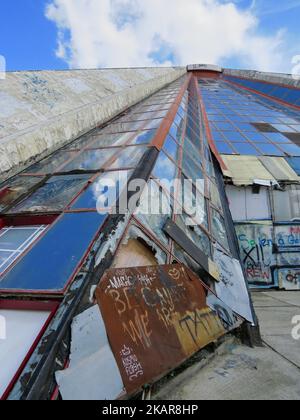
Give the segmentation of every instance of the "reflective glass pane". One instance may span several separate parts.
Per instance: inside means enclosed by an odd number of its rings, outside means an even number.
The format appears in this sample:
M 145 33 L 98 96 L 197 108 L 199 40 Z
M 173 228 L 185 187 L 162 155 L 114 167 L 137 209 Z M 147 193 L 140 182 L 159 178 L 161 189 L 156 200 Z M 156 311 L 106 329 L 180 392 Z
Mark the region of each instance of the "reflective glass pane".
M 107 149 L 87 150 L 83 152 L 65 166 L 62 168 L 61 172 L 65 172 L 80 171 L 97 170 L 101 169 L 108 160 L 112 158 L 112 156 L 118 152 L 118 149 L 111 148 L 113 149 Z
M 237 152 L 242 155 L 260 155 L 260 154 L 251 144 L 243 143 L 234 143 L 234 150 L 235 148 Z
M 179 155 L 178 157 L 179 150 L 179 147 L 177 143 L 171 138 L 173 137 L 168 136 L 165 141 L 163 149 L 175 162 L 178 162 Z
M 139 162 L 143 156 L 147 149 L 147 147 L 141 146 L 131 146 L 133 147 L 128 147 L 124 148 L 118 156 L 116 160 L 111 165 L 107 166 L 107 169 L 133 168 L 138 166 Z
M 224 219 L 223 218 L 216 210 L 212 209 L 211 214 L 212 212 L 212 232 L 214 237 L 225 249 L 229 249 L 229 247 L 225 225 Z
M 11 270 L 0 279 L 0 288 L 5 291 L 22 290 L 25 292 L 50 292 L 61 293 L 67 285 L 78 266 L 103 223 L 106 217 L 93 212 L 91 213 L 82 213 L 66 214 L 59 219 L 47 232 Z
M 60 211 L 67 206 L 80 190 L 84 187 L 90 176 L 71 176 L 59 176 L 50 178 L 47 182 L 29 197 L 16 206 L 11 209 L 9 213 L 39 212 Z
M 55 172 L 60 171 L 60 167 L 70 159 L 76 155 L 76 152 L 69 152 L 65 150 L 62 150 L 56 153 L 36 164 L 30 167 L 25 171 L 28 173 L 32 173 L 51 174 Z
M 258 149 L 262 152 L 262 154 L 270 156 L 284 156 L 284 153 L 275 146 L 271 144 L 263 144 L 261 143 L 257 145 Z
M 114 146 L 121 146 L 128 142 L 132 136 L 132 133 L 122 133 L 120 134 L 104 134 L 94 135 L 89 145 L 90 148 L 102 148 Z
M 179 228 L 184 232 L 203 253 L 210 257 L 211 256 L 210 243 L 209 237 L 196 225 L 194 225 L 192 220 L 184 213 L 183 215 L 179 215 L 176 219 L 176 223 Z
M 163 231 L 163 228 L 167 221 L 167 219 L 172 217 L 172 211 L 171 200 L 159 187 L 156 182 L 152 181 L 148 183 L 148 187 L 143 193 L 141 197 L 139 206 L 136 210 L 135 215 L 138 220 L 149 230 L 154 234 L 156 238 L 164 244 L 168 246 L 169 240 Z
M 160 152 L 158 159 L 153 170 L 153 176 L 159 179 L 160 180 L 166 180 L 170 182 L 173 182 L 177 175 L 178 170 L 174 163 L 166 156 L 164 152 Z
M 133 171 L 113 171 L 111 172 L 107 172 L 102 175 L 93 182 L 78 198 L 72 206 L 72 209 L 96 209 L 98 202 L 99 207 L 103 208 L 108 206 L 109 204 L 114 205 L 116 200 L 119 196 L 122 190 L 127 187 L 127 182 L 128 182 Z
M 43 180 L 43 178 L 22 176 L 18 176 L 0 186 L 0 211 L 4 211 L 4 209 L 11 205 L 18 199 L 22 196 L 27 193 L 35 186 Z
M 218 148 L 219 153 L 224 154 L 234 154 L 235 152 L 233 150 L 227 143 L 223 142 L 216 142 L 217 150 Z
M 140 132 L 131 139 L 130 144 L 135 145 L 145 144 L 149 144 L 153 139 L 155 135 L 156 131 L 157 130 L 146 130 L 148 131 L 144 131 Z

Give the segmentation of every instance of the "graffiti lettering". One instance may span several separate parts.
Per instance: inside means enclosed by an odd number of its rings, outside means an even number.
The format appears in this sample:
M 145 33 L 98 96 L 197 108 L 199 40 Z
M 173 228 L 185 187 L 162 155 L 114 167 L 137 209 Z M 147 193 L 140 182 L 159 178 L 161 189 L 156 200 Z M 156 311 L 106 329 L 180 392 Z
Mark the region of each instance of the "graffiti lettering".
M 211 331 L 216 331 L 211 324 L 211 311 L 207 310 L 203 311 L 195 310 L 194 312 L 187 315 L 179 321 L 180 326 L 182 329 L 186 328 L 186 330 L 193 340 L 195 344 L 197 344 L 197 340 L 201 331 L 205 330 L 207 334 L 211 334 Z M 223 331 L 223 328 L 218 318 L 214 318 L 218 321 L 218 326 L 220 331 Z
M 145 348 L 151 348 L 151 342 L 150 338 L 152 334 L 152 331 L 148 329 L 149 325 L 149 316 L 147 310 L 144 314 L 140 314 L 137 309 L 133 312 L 135 313 L 134 320 L 130 320 L 129 323 L 123 322 L 123 328 L 124 332 L 128 334 L 132 341 L 137 345 L 141 344 Z

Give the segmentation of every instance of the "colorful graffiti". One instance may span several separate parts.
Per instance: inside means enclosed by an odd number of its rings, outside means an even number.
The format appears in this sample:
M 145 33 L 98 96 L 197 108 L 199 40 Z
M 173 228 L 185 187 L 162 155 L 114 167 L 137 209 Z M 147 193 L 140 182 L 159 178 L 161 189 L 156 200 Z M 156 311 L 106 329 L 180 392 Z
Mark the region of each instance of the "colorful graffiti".
M 109 270 L 101 280 L 96 292 L 97 301 L 104 320 L 110 344 L 118 365 L 126 390 L 129 395 L 139 390 L 145 384 L 150 383 L 181 364 L 199 350 L 241 324 L 242 319 L 210 292 L 198 277 L 183 265 L 176 265 L 145 267 Z
M 274 286 L 274 282 L 272 274 L 272 267 L 275 263 L 273 252 L 273 242 L 272 238 L 273 228 L 271 225 L 254 224 L 238 224 L 236 227 L 236 231 L 239 243 L 241 257 L 246 273 L 249 284 L 253 286 L 263 286 L 267 287 Z
M 279 251 L 282 251 L 291 250 L 294 252 L 300 252 L 300 226 L 279 226 L 275 227 L 275 242 L 277 246 Z

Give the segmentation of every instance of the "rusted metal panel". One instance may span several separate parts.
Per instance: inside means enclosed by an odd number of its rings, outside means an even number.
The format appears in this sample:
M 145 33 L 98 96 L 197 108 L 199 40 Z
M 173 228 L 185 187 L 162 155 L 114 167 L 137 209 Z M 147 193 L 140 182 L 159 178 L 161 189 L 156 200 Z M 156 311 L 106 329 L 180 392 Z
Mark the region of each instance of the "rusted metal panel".
M 129 395 L 139 390 L 144 384 L 148 384 L 156 380 L 182 363 L 200 349 L 222 336 L 228 331 L 240 325 L 242 319 L 237 316 L 213 294 L 209 291 L 201 280 L 185 266 L 177 264 L 172 265 L 109 270 L 105 273 L 96 291 L 97 300 L 105 323 L 109 341 L 119 367 L 126 390 Z

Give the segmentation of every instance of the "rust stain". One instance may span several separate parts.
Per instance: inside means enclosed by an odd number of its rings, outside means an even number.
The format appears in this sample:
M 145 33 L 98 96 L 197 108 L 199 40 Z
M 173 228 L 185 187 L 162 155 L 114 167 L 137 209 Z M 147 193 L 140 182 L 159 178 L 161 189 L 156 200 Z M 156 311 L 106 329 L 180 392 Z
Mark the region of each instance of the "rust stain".
M 103 316 L 109 340 L 128 394 L 138 391 L 143 385 L 154 381 L 179 365 L 199 350 L 223 335 L 229 330 L 239 325 L 238 319 L 234 314 L 230 315 L 233 320 L 228 327 L 220 317 L 220 311 L 208 304 L 208 296 L 211 292 L 207 291 L 201 280 L 183 265 L 176 265 L 141 267 L 108 270 L 101 280 L 96 292 L 97 301 Z M 213 294 L 213 298 L 217 303 L 217 308 L 222 307 L 222 303 Z

